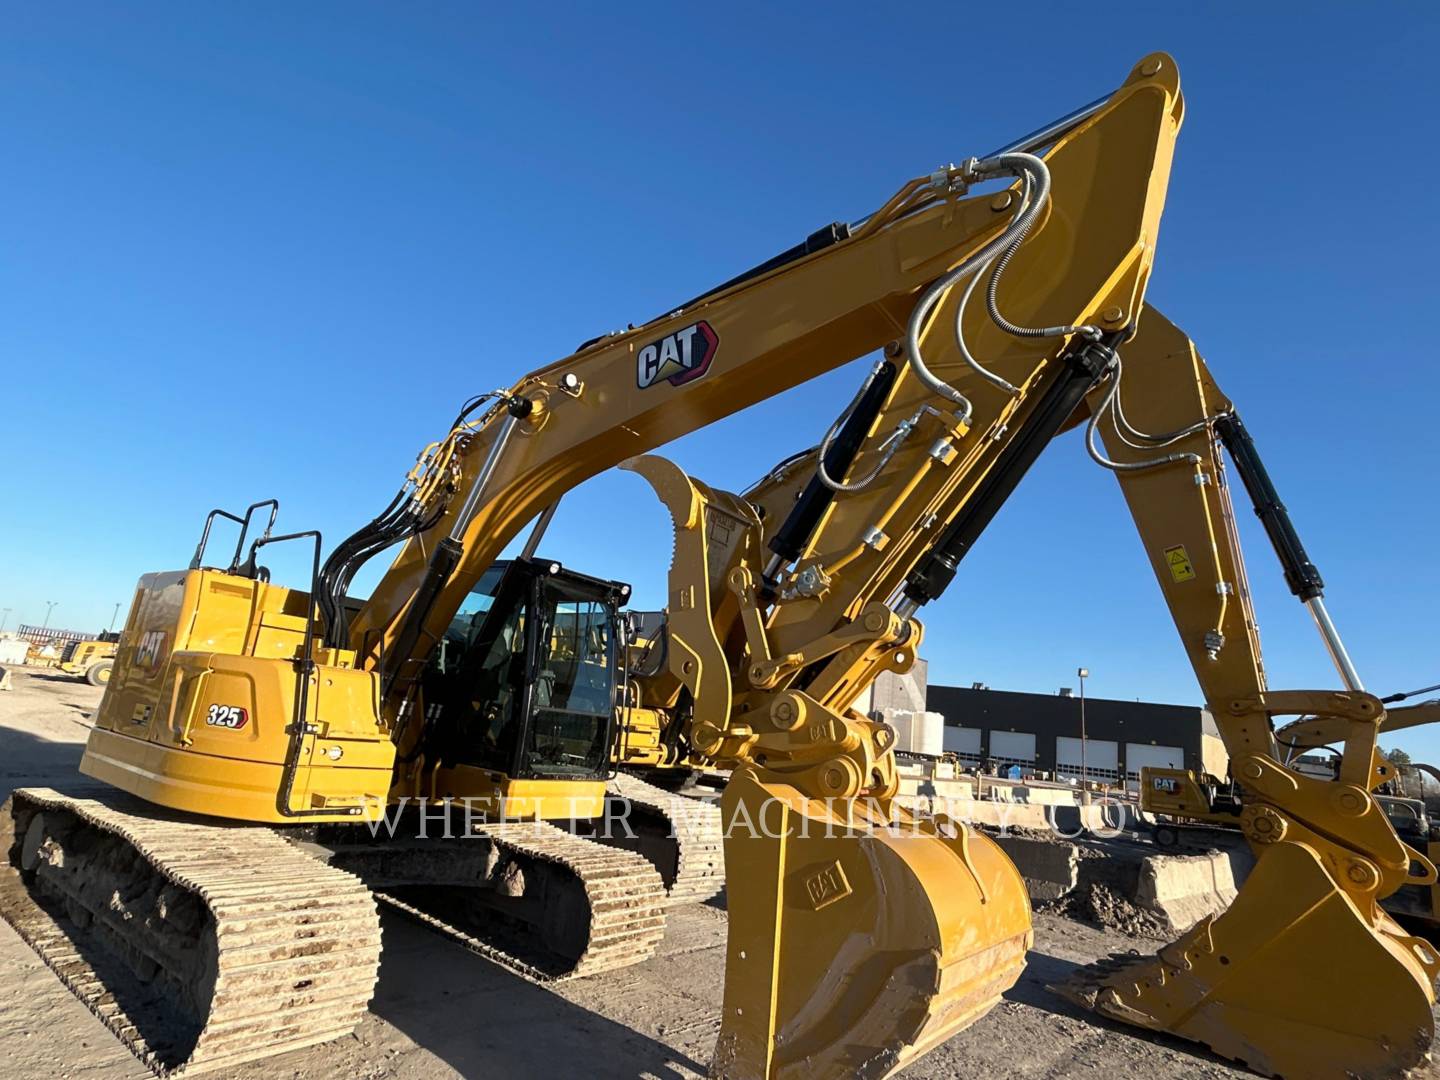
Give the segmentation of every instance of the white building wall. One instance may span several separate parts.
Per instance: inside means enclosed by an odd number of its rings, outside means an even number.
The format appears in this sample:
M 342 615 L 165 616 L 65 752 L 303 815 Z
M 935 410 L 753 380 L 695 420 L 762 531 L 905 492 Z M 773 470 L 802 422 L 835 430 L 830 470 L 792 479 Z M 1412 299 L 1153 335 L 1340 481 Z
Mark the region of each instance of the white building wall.
M 964 760 L 978 762 L 981 754 L 982 736 L 981 729 L 958 727 L 945 725 L 943 735 L 943 745 L 946 752 L 956 753 Z

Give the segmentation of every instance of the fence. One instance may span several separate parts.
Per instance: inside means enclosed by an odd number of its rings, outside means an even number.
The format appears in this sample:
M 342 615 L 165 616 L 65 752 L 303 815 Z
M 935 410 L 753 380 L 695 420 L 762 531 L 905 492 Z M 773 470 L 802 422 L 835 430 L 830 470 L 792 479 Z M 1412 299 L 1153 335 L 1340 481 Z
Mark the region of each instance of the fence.
M 1120 769 L 1103 767 L 1092 764 L 1085 765 L 1069 762 L 1058 762 L 1056 770 L 1057 777 L 1068 779 L 1087 779 L 1091 781 L 1106 781 L 1117 784 L 1121 779 Z M 1132 774 L 1133 778 L 1138 778 L 1138 774 Z
M 93 635 L 87 632 L 40 627 L 21 624 L 15 636 L 36 645 L 54 645 L 61 646 L 71 641 L 92 639 Z

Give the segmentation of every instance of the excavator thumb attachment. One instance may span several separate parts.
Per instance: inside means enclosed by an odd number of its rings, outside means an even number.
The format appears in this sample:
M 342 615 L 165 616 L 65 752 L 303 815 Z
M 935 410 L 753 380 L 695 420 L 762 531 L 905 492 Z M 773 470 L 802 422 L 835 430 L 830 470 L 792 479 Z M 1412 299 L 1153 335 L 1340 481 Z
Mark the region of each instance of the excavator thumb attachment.
M 1427 942 L 1407 935 L 1370 899 L 1366 911 L 1335 883 L 1312 846 L 1288 840 L 1257 846 L 1258 861 L 1228 911 L 1204 920 L 1152 958 L 1116 956 L 1079 971 L 1066 984 L 1051 988 L 1069 999 L 1111 1018 L 1195 1041 L 1262 1074 L 1298 1079 L 1398 1076 L 1426 1056 L 1433 1036 L 1432 1006 L 1440 959 Z
M 1018 980 L 1032 937 L 1029 903 L 1020 874 L 994 842 L 949 819 L 888 821 L 876 806 L 852 800 L 812 801 L 788 784 L 761 781 L 752 766 L 735 771 L 722 799 L 730 924 L 723 1017 L 712 1074 L 726 1080 L 883 1078 L 979 1018 Z

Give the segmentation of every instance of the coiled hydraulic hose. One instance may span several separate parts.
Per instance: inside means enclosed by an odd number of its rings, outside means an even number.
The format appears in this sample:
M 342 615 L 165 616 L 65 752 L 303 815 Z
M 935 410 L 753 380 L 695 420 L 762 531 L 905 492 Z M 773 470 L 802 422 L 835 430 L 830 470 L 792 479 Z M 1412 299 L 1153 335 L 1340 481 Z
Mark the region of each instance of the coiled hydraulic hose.
M 1051 180 L 1048 168 L 1042 159 L 1034 155 L 1017 153 L 1002 155 L 994 160 L 1024 171 L 1034 186 L 1032 203 L 1022 221 L 1017 217 L 1013 238 L 997 259 L 991 272 L 987 289 L 987 308 L 993 322 L 1003 331 L 1013 336 L 1023 338 L 1046 338 L 1080 333 L 1093 340 L 1098 340 L 1103 332 L 1097 327 L 1082 325 L 1064 325 L 1041 328 L 1022 327 L 1007 320 L 998 308 L 997 295 L 999 281 L 1012 258 L 1023 242 L 1039 212 L 1049 199 Z

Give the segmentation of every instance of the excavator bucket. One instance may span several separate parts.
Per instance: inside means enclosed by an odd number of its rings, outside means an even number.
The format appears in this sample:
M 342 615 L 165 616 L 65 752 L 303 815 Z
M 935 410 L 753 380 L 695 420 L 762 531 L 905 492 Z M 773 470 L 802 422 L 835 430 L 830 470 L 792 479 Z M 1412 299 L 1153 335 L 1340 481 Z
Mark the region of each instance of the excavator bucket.
M 734 773 L 722 801 L 730 927 L 722 1024 L 712 1073 L 728 1080 L 879 1078 L 889 1074 L 984 1015 L 1018 979 L 1032 938 L 1029 902 L 1019 873 L 994 842 L 949 819 L 889 821 L 873 806 L 858 802 L 810 800 L 788 785 L 761 782 L 747 766 Z
M 1110 1018 L 1195 1041 L 1264 1075 L 1306 1079 L 1398 1076 L 1426 1057 L 1434 1031 L 1432 1008 L 1440 959 L 1428 942 L 1407 935 L 1371 900 L 1366 911 L 1337 886 L 1312 846 L 1289 840 L 1258 846 L 1258 861 L 1229 910 L 1205 919 L 1150 959 L 1119 955 L 1077 972 L 1068 983 L 1051 989 Z

